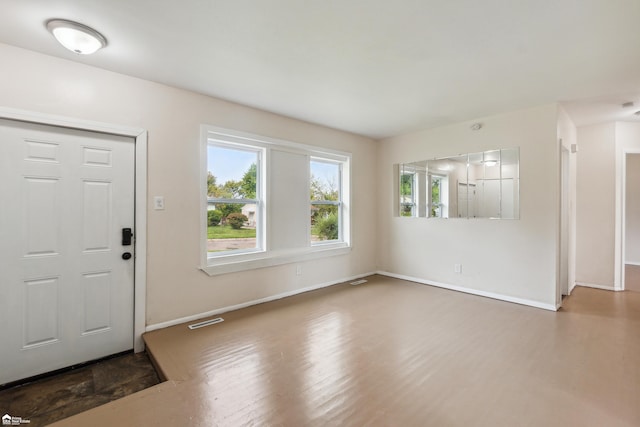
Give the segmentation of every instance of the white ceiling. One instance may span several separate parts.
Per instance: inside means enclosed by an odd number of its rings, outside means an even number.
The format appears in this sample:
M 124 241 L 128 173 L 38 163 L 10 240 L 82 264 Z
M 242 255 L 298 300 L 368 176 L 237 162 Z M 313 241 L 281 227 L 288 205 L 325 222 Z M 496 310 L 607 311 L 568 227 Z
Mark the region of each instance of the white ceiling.
M 375 138 L 381 138 L 511 110 L 561 101 L 578 126 L 606 120 L 640 120 L 633 112 L 640 110 L 640 0 L 623 0 L 261 0 L 0 0 L 0 42 L 241 103 L 273 112 Z M 78 56 L 60 47 L 46 30 L 43 22 L 53 17 L 74 20 L 93 27 L 105 35 L 110 45 L 91 57 Z M 635 101 L 635 107 L 622 109 L 621 102 Z

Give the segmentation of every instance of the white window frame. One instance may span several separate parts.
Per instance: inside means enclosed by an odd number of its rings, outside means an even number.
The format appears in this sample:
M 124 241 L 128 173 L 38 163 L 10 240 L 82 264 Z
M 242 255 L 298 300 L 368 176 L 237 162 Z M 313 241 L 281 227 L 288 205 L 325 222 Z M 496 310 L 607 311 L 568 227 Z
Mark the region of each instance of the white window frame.
M 310 207 L 314 205 L 329 205 L 338 207 L 338 239 L 332 240 L 326 240 L 314 242 L 310 242 L 312 246 L 318 246 L 322 245 L 325 246 L 337 243 L 341 243 L 344 241 L 343 236 L 343 231 L 344 217 L 343 212 L 344 208 L 343 195 L 343 161 L 338 161 L 324 157 L 310 157 L 310 162 L 325 163 L 339 166 L 338 167 L 338 201 L 326 201 L 310 200 Z M 311 178 L 311 173 L 309 178 Z
M 351 158 L 350 153 L 247 133 L 208 125 L 201 125 L 201 169 L 200 184 L 201 188 L 200 229 L 200 269 L 211 276 L 228 273 L 346 254 L 351 251 L 351 176 L 350 172 Z M 320 159 L 341 164 L 341 176 L 340 190 L 341 198 L 341 239 L 328 241 L 321 244 L 311 244 L 310 221 L 306 221 L 308 228 L 298 232 L 307 234 L 308 244 L 307 248 L 297 248 L 273 250 L 270 246 L 269 238 L 271 218 L 267 217 L 267 211 L 272 217 L 278 214 L 269 205 L 271 184 L 269 166 L 272 149 L 306 155 L 308 159 Z M 207 248 L 207 215 L 208 199 L 207 190 L 208 154 L 207 150 L 210 141 L 250 148 L 263 150 L 261 164 L 258 168 L 262 211 L 260 217 L 262 232 L 258 232 L 256 238 L 261 238 L 261 250 L 241 251 L 229 251 L 210 257 Z M 305 199 L 309 201 L 308 191 Z M 309 172 L 307 179 L 311 178 Z
M 444 202 L 449 200 L 449 194 L 448 175 L 434 174 L 428 173 L 428 193 L 427 197 L 428 205 L 428 217 L 433 218 L 448 218 L 448 205 Z M 432 198 L 433 184 L 434 180 L 438 181 L 439 191 L 439 202 L 435 205 Z M 439 215 L 432 215 L 432 209 L 439 209 Z
M 417 195 L 418 187 L 417 176 L 417 172 L 407 172 L 400 169 L 399 174 L 399 184 L 400 204 L 399 211 L 401 217 L 418 217 Z M 409 202 L 405 202 L 401 199 L 403 198 L 402 191 L 402 182 L 403 176 L 407 176 L 411 174 L 411 198 Z M 411 215 L 406 216 L 401 214 L 406 206 L 410 206 L 411 210 Z
M 264 168 L 265 148 L 236 143 L 210 138 L 208 138 L 207 145 L 207 149 L 212 146 L 233 150 L 250 152 L 257 154 L 256 169 L 256 176 L 257 186 L 255 199 L 237 198 L 223 198 L 207 197 L 207 206 L 213 204 L 256 204 L 256 248 L 230 250 L 211 253 L 207 252 L 208 259 L 239 255 L 257 252 L 263 252 L 265 247 L 265 238 L 264 225 L 266 221 L 264 205 L 264 190 L 262 184 L 264 180 L 262 173 Z M 207 164 L 207 173 L 209 171 Z

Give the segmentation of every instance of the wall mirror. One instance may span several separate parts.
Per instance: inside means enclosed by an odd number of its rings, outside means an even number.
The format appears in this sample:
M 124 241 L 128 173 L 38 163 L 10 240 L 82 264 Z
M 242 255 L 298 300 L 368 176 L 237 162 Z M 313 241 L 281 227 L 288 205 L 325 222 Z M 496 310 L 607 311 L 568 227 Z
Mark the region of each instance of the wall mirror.
M 446 218 L 474 218 L 519 219 L 519 148 L 508 148 L 466 154 L 450 157 L 399 164 L 399 215 L 407 217 Z

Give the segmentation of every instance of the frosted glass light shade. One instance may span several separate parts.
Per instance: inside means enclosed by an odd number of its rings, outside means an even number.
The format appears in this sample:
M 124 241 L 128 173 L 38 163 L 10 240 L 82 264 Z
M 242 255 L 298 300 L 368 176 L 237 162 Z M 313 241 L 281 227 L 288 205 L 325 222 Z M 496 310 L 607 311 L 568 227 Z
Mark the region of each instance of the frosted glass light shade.
M 72 21 L 55 19 L 47 22 L 46 26 L 59 43 L 72 52 L 85 55 L 91 54 L 108 45 L 105 37 L 95 30 L 82 24 L 77 23 Z

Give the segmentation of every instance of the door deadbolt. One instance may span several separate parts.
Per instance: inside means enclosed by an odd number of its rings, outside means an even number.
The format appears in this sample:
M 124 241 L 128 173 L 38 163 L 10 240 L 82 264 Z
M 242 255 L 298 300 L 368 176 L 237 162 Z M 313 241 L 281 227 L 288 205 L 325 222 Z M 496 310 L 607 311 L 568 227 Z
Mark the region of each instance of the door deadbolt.
M 122 244 L 123 246 L 127 246 L 131 245 L 133 233 L 131 228 L 123 228 L 122 231 Z

